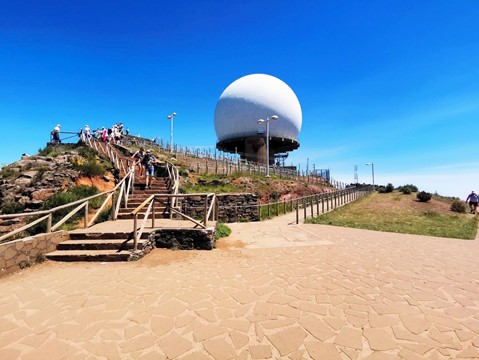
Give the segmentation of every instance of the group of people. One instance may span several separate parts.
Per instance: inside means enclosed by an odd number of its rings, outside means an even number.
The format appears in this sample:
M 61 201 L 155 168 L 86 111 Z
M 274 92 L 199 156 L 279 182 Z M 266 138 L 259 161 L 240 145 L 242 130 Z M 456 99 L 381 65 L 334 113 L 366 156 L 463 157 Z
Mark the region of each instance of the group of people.
M 134 166 L 138 166 L 138 172 L 139 178 L 145 177 L 145 184 L 146 188 L 151 188 L 153 178 L 155 170 L 154 166 L 157 161 L 155 157 L 149 149 L 145 151 L 146 150 L 142 147 L 133 154 L 131 158 L 134 159 Z
M 96 131 L 96 137 L 103 142 L 107 142 L 115 144 L 122 144 L 123 136 L 129 134 L 129 128 L 124 129 L 123 123 L 121 122 L 116 124 L 115 124 L 110 128 L 106 129 L 105 127 Z
M 477 212 L 477 208 L 479 204 L 479 196 L 473 191 L 469 194 L 466 200 L 466 203 L 468 203 L 470 208 L 470 212 L 474 214 L 478 213 Z
M 127 128 L 125 129 L 122 122 L 114 124 L 111 128 L 102 127 L 92 131 L 87 123 L 84 128 L 80 129 L 78 135 L 81 141 L 85 142 L 92 137 L 96 138 L 103 142 L 108 142 L 116 144 L 122 144 L 123 136 L 129 134 L 129 129 Z M 51 142 L 58 144 L 62 143 L 60 137 L 61 130 L 60 132 L 61 125 L 58 123 L 50 133 L 51 137 Z

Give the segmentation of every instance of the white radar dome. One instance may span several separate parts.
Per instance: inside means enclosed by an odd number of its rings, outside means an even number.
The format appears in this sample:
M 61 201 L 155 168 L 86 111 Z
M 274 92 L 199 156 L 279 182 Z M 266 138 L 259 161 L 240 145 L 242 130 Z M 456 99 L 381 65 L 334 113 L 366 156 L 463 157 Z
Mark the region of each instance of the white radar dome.
M 277 114 L 279 119 L 269 122 L 269 136 L 297 141 L 302 126 L 302 113 L 300 104 L 294 92 L 286 83 L 275 77 L 264 74 L 253 74 L 239 78 L 227 87 L 221 95 L 215 109 L 215 129 L 218 141 L 258 135 L 259 131 L 264 131 L 264 126 L 258 125 L 257 121 Z

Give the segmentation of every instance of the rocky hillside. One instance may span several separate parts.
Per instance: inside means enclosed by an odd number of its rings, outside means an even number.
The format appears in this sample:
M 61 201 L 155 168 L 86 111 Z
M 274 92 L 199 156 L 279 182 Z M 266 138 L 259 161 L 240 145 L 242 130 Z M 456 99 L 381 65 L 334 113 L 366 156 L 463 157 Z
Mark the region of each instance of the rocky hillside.
M 100 161 L 87 147 L 72 145 L 43 150 L 44 155 L 25 156 L 20 160 L 4 167 L 0 172 L 0 213 L 4 214 L 25 211 L 34 211 L 40 208 L 44 201 L 59 191 L 63 191 L 79 183 L 84 183 L 83 177 L 91 178 L 93 170 L 105 181 L 114 184 L 114 177 L 109 173 L 105 173 L 107 167 L 101 165 L 97 168 L 87 167 L 88 164 L 95 164 Z

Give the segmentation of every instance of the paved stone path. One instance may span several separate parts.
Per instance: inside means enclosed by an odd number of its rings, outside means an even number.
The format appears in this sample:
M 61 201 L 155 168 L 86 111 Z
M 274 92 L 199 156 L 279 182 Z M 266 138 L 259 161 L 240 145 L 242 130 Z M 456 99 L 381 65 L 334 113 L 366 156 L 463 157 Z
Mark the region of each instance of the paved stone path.
M 156 250 L 139 262 L 98 264 L 94 263 L 45 263 L 17 274 L 0 279 L 0 359 L 237 359 L 418 359 L 471 359 L 479 357 L 479 242 L 395 234 L 317 225 L 287 225 L 284 218 L 256 224 L 232 224 L 233 233 L 212 251 L 178 251 Z

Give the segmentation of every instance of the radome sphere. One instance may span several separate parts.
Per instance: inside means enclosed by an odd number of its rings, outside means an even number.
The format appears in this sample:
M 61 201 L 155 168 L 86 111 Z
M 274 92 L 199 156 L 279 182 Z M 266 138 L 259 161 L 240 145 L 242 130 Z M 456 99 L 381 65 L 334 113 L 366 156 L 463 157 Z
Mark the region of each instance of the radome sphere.
M 280 119 L 270 122 L 269 137 L 280 139 L 287 142 L 296 144 L 295 148 L 299 147 L 298 138 L 302 123 L 302 113 L 299 101 L 292 89 L 281 80 L 273 76 L 264 74 L 253 74 L 239 78 L 228 86 L 221 95 L 216 106 L 214 120 L 218 144 L 224 144 L 230 140 L 258 135 L 261 130 L 257 123 L 258 119 L 264 119 L 276 114 Z

